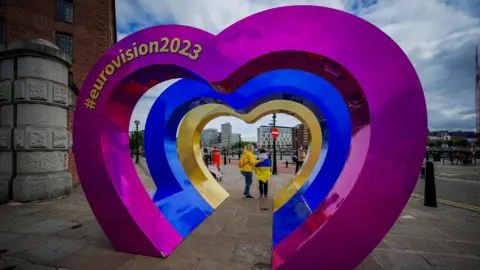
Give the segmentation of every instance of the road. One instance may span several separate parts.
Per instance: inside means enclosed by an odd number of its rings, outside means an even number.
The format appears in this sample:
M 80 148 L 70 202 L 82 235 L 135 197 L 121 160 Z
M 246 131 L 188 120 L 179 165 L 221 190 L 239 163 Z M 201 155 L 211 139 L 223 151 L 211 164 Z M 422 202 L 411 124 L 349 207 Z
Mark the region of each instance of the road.
M 458 165 L 442 164 L 442 162 L 434 162 L 435 174 L 435 181 L 437 198 L 454 202 L 480 207 L 480 160 L 477 160 L 477 165 Z M 424 187 L 425 183 L 424 179 L 420 179 L 415 189 L 415 193 L 420 194 L 424 194 Z

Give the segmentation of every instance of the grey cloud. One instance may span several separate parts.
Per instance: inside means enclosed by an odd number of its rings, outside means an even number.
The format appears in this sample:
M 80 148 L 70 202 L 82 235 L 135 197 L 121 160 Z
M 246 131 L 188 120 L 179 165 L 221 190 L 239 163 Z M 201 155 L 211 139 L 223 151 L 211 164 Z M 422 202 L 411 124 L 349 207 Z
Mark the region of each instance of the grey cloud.
M 376 4 L 369 0 L 367 5 L 360 5 L 361 9 L 354 11 L 357 15 L 374 24 L 392 37 L 408 55 L 417 70 L 426 94 L 429 117 L 429 126 L 439 129 L 474 129 L 474 119 L 472 115 L 474 109 L 474 44 L 480 44 L 480 0 L 378 0 Z M 138 27 L 151 26 L 166 20 L 172 20 L 176 23 L 197 27 L 216 33 L 237 20 L 256 12 L 277 6 L 300 4 L 322 5 L 344 10 L 356 3 L 363 3 L 365 0 L 279 0 L 275 1 L 259 0 L 211 0 L 207 1 L 167 0 L 119 0 L 118 9 L 119 30 L 132 24 Z

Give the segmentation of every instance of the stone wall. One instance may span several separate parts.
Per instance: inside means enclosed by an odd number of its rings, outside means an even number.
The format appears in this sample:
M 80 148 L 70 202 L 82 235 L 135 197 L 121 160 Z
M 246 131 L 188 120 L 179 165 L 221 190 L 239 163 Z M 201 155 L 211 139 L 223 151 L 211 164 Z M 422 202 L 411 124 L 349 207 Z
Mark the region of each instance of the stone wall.
M 35 200 L 49 199 L 70 193 L 72 188 L 72 177 L 68 172 L 68 153 L 72 143 L 71 135 L 67 129 L 68 119 L 68 111 L 73 105 L 72 91 L 68 88 L 68 69 L 70 65 L 70 58 L 64 54 L 52 43 L 42 40 L 27 42 L 14 42 L 8 45 L 0 51 L 0 160 L 0 202 L 11 200 L 23 202 Z

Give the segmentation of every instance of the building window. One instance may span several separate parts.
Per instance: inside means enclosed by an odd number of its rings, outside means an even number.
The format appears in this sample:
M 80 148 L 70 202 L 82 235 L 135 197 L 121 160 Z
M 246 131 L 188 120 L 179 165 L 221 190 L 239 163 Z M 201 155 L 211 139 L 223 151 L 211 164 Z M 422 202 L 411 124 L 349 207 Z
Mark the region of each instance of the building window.
M 0 18 L 0 44 L 5 43 L 6 43 L 6 29 L 5 20 L 2 18 Z
M 57 33 L 56 36 L 56 44 L 60 49 L 63 52 L 71 56 L 73 56 L 73 36 L 68 34 L 61 33 Z
M 73 23 L 74 17 L 74 13 L 73 0 L 56 0 L 56 18 L 62 21 Z

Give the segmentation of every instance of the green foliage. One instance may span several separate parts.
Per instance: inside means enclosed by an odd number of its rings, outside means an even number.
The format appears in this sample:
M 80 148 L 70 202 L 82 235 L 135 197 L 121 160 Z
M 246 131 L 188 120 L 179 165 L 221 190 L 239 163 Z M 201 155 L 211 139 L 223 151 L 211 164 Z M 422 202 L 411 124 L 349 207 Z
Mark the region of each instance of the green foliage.
M 467 139 L 463 138 L 461 139 L 453 139 L 453 145 L 455 146 L 462 147 L 466 147 L 470 146 L 470 142 Z
M 236 142 L 238 143 L 233 144 L 232 149 L 244 149 L 248 144 L 252 144 L 255 148 L 257 147 L 256 142 L 242 141 L 240 142 Z
M 136 151 L 137 135 L 138 134 L 139 149 L 144 149 L 144 130 L 140 131 L 136 131 L 130 132 L 129 140 L 130 150 L 132 151 Z

